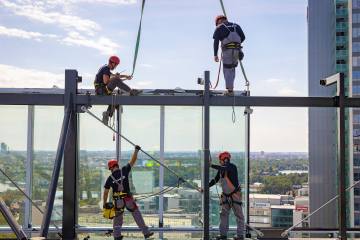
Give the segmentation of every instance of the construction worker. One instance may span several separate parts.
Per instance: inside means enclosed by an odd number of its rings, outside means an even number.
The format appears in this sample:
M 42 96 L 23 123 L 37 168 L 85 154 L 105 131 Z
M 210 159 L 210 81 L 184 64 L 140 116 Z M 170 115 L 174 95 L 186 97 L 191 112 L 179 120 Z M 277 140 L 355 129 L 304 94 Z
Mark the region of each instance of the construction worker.
M 108 168 L 111 172 L 111 175 L 107 179 L 105 183 L 104 188 L 103 198 L 104 208 L 106 208 L 110 186 L 113 191 L 113 201 L 115 209 L 115 216 L 113 219 L 113 232 L 114 240 L 120 240 L 124 238 L 121 234 L 121 230 L 123 222 L 123 216 L 125 208 L 131 213 L 136 223 L 141 230 L 145 238 L 151 237 L 154 233 L 149 231 L 135 201 L 131 193 L 129 185 L 129 174 L 137 159 L 138 152 L 141 148 L 139 146 L 135 146 L 135 150 L 130 161 L 124 166 L 120 169 L 116 159 L 110 160 L 108 162 Z
M 126 85 L 123 81 L 132 79 L 132 76 L 126 75 L 122 75 L 117 73 L 112 75 L 111 71 L 115 69 L 120 63 L 120 58 L 117 56 L 111 56 L 108 61 L 108 64 L 106 64 L 99 69 L 94 82 L 95 90 L 96 95 L 111 95 L 114 89 L 117 87 L 125 91 L 130 93 L 130 95 L 138 95 L 141 91 L 135 89 L 131 89 L 128 85 Z M 103 112 L 103 123 L 107 125 L 110 117 L 112 117 L 114 110 L 114 106 L 109 105 L 107 111 Z
M 220 235 L 215 238 L 219 240 L 222 239 L 227 239 L 227 234 L 229 227 L 229 218 L 230 210 L 232 209 L 236 218 L 237 226 L 237 236 L 234 237 L 234 240 L 244 240 L 244 218 L 242 208 L 242 204 L 241 189 L 238 180 L 237 166 L 230 162 L 231 157 L 230 153 L 225 151 L 219 154 L 219 161 L 220 165 L 211 164 L 212 168 L 218 171 L 215 177 L 209 183 L 209 187 L 213 186 L 220 181 L 221 186 L 223 191 L 221 195 L 220 202 L 221 209 L 220 216 L 220 226 L 219 224 Z
M 227 91 L 226 95 L 233 95 L 234 84 L 235 74 L 235 69 L 238 65 L 238 61 L 243 59 L 244 55 L 241 49 L 242 49 L 241 43 L 245 40 L 245 36 L 241 28 L 238 24 L 234 23 L 228 22 L 227 17 L 223 15 L 220 15 L 215 18 L 216 29 L 213 35 L 214 43 L 214 58 L 215 62 L 219 62 L 218 51 L 219 45 L 219 41 L 221 41 L 222 54 L 223 70 L 226 86 Z

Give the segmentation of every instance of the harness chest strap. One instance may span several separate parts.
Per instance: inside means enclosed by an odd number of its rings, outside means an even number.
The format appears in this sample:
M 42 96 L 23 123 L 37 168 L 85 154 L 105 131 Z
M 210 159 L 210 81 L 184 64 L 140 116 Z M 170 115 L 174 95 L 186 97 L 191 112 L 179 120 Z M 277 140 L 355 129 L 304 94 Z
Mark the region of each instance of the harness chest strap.
M 112 178 L 114 184 L 115 183 L 116 183 L 118 187 L 118 191 L 113 193 L 113 198 L 119 197 L 122 198 L 128 195 L 127 193 L 123 192 L 124 188 L 123 186 L 122 175 L 122 171 L 120 170 L 121 171 L 121 175 L 119 179 L 115 179 L 115 178 L 111 173 L 110 177 Z

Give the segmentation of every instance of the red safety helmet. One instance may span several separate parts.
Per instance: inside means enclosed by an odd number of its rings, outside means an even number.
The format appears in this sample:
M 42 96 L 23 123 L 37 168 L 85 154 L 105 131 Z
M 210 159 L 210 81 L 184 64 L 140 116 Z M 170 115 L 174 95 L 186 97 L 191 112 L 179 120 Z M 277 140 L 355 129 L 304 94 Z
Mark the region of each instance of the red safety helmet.
M 224 161 L 225 159 L 230 160 L 231 158 L 231 154 L 229 152 L 225 151 L 223 152 L 221 152 L 218 157 L 220 159 L 218 160 Z
M 120 166 L 118 165 L 118 161 L 116 159 L 112 159 L 108 161 L 108 168 L 109 170 L 116 166 Z
M 218 15 L 217 17 L 216 15 L 215 22 L 216 27 L 218 25 L 218 21 L 223 19 L 227 20 L 227 17 L 224 15 Z
M 117 66 L 120 62 L 120 58 L 117 56 L 114 55 L 110 57 L 109 60 L 109 64 L 111 62 L 117 64 Z

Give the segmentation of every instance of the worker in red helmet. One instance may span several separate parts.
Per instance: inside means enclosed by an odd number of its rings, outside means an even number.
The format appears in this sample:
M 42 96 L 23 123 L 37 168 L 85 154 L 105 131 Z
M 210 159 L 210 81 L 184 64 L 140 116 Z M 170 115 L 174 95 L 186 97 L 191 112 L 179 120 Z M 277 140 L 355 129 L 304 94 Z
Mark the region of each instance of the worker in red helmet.
M 222 239 L 227 239 L 227 234 L 229 227 L 229 216 L 231 208 L 236 218 L 237 226 L 237 234 L 234 238 L 234 240 L 240 240 L 244 239 L 244 218 L 242 209 L 242 205 L 241 186 L 239 185 L 237 168 L 236 165 L 230 162 L 231 156 L 229 152 L 226 151 L 219 154 L 219 161 L 220 165 L 211 164 L 211 167 L 217 170 L 217 174 L 209 183 L 209 187 L 213 186 L 219 182 L 222 188 L 222 192 L 220 202 L 221 209 L 220 216 L 220 226 L 219 224 L 220 235 L 215 238 L 219 240 Z
M 120 63 L 120 58 L 114 55 L 109 58 L 108 63 L 103 66 L 99 69 L 94 82 L 95 88 L 95 93 L 98 95 L 111 95 L 113 91 L 116 87 L 130 93 L 130 95 L 138 95 L 141 91 L 135 89 L 131 89 L 128 85 L 126 85 L 123 81 L 132 79 L 132 76 L 128 75 L 114 74 L 113 75 L 111 71 L 115 69 Z M 115 110 L 113 106 L 109 105 L 107 111 L 103 112 L 103 117 L 102 119 L 104 124 L 108 125 L 109 118 L 111 118 Z
M 113 219 L 113 232 L 114 240 L 119 240 L 123 239 L 121 232 L 123 221 L 123 216 L 125 208 L 131 213 L 136 223 L 141 230 L 143 234 L 146 239 L 152 236 L 154 233 L 149 231 L 148 227 L 147 227 L 135 201 L 130 190 L 129 181 L 129 174 L 137 159 L 138 152 L 141 148 L 139 146 L 135 146 L 135 149 L 130 161 L 124 166 L 120 169 L 116 159 L 110 160 L 108 162 L 108 168 L 111 172 L 111 175 L 107 179 L 104 186 L 103 201 L 104 207 L 105 209 L 108 198 L 110 187 L 113 191 L 113 203 L 115 207 L 115 216 Z
M 215 18 L 215 22 L 216 28 L 213 35 L 214 43 L 213 42 L 214 52 L 214 58 L 215 62 L 219 62 L 218 50 L 219 46 L 219 42 L 221 42 L 222 53 L 223 71 L 227 91 L 226 95 L 233 95 L 234 84 L 235 76 L 235 69 L 238 65 L 238 61 L 242 60 L 244 56 L 241 44 L 245 39 L 245 35 L 242 29 L 238 24 L 234 23 L 228 22 L 227 17 L 223 15 L 220 15 Z

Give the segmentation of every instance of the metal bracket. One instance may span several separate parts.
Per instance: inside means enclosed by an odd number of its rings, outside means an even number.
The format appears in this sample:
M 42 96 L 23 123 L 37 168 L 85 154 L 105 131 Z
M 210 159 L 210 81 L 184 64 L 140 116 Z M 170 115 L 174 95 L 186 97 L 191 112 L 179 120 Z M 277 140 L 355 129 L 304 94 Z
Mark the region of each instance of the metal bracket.
M 321 79 L 320 81 L 320 85 L 324 86 L 328 86 L 332 85 L 336 83 L 340 80 L 340 75 L 343 73 L 337 73 L 335 74 L 330 76 L 324 79 Z
M 81 105 L 77 105 L 76 110 L 77 113 L 84 113 L 86 112 L 82 110 L 83 105 L 86 109 L 90 109 L 92 107 L 91 102 L 91 92 L 89 91 L 86 92 L 87 100 L 87 104 Z
M 248 114 L 252 114 L 253 113 L 253 109 L 251 107 L 247 106 L 248 107 L 245 107 L 244 111 L 244 115 Z

